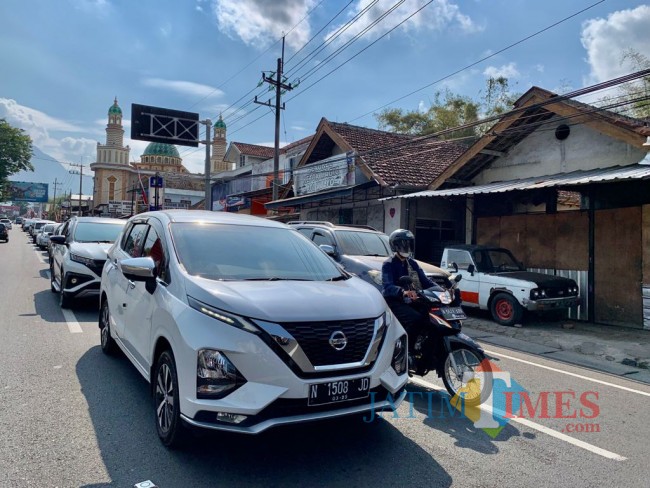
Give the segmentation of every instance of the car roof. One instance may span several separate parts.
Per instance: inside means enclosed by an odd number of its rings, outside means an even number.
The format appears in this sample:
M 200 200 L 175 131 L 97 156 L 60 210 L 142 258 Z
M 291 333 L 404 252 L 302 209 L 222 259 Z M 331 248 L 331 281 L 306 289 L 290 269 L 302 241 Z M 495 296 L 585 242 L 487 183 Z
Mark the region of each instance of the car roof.
M 479 245 L 475 245 L 459 244 L 457 245 L 448 245 L 446 249 L 455 250 L 464 250 L 472 252 L 474 251 L 493 250 L 507 250 L 507 249 L 497 246 Z
M 103 223 L 121 224 L 124 225 L 126 221 L 121 219 L 110 218 L 94 217 L 73 217 L 72 221 L 73 220 L 80 223 L 84 222 Z
M 346 230 L 358 232 L 377 233 L 383 234 L 382 232 L 370 226 L 363 225 L 343 224 L 334 224 L 330 222 L 324 221 L 290 221 L 287 225 L 294 226 L 308 227 L 312 228 L 314 227 L 327 228 L 333 230 Z
M 244 214 L 239 214 L 228 212 L 217 212 L 201 210 L 163 210 L 143 213 L 132 217 L 130 220 L 144 219 L 150 217 L 155 217 L 161 220 L 173 223 L 212 223 L 241 225 L 284 228 L 288 228 L 286 224 L 263 218 Z

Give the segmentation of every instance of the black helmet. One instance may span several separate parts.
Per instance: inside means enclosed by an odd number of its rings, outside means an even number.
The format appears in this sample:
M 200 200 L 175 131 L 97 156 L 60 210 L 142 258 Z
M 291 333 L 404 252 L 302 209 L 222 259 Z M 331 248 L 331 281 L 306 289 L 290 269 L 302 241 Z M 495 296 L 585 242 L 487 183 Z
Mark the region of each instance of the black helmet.
M 413 234 L 411 231 L 404 229 L 397 229 L 390 234 L 389 241 L 390 247 L 392 251 L 400 253 L 405 256 L 406 255 L 413 253 L 414 249 L 415 239 Z

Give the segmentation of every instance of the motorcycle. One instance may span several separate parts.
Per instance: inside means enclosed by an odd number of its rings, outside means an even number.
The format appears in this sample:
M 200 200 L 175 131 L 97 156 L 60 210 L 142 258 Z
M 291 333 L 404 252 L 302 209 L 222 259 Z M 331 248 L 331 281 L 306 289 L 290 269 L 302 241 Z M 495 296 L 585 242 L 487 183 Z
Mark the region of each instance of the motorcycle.
M 425 376 L 429 371 L 435 371 L 441 377 L 445 387 L 452 398 L 457 395 L 463 397 L 466 404 L 476 404 L 489 397 L 492 383 L 490 366 L 482 347 L 471 338 L 462 332 L 462 320 L 467 318 L 460 305 L 461 300 L 457 288 L 462 275 L 457 275 L 450 280 L 450 286 L 446 289 L 438 285 L 424 290 L 414 290 L 411 277 L 405 276 L 399 279 L 400 285 L 405 289 L 416 291 L 418 298 L 409 304 L 429 319 L 428 326 L 421 328 L 416 337 L 409 337 L 409 343 L 413 344 L 409 356 L 409 375 Z M 482 372 L 482 377 L 476 374 Z

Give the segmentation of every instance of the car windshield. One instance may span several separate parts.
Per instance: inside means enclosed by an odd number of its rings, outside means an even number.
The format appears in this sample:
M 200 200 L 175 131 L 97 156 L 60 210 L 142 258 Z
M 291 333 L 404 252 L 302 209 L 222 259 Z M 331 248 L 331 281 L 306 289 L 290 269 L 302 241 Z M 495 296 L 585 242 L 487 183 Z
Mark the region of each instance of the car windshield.
M 117 238 L 124 225 L 123 223 L 117 223 L 109 222 L 105 223 L 101 222 L 82 222 L 78 223 L 74 232 L 74 241 L 79 242 L 101 242 L 110 243 L 114 242 Z
M 34 229 L 39 229 L 45 225 L 45 223 L 43 222 L 39 222 L 34 224 Z
M 213 280 L 298 280 L 321 281 L 341 279 L 343 275 L 334 262 L 308 240 L 296 231 L 284 228 L 225 224 L 175 223 L 170 226 L 177 255 L 181 264 L 189 274 Z
M 346 255 L 369 256 L 380 256 L 385 257 L 390 254 L 388 243 L 388 237 L 379 233 L 369 232 L 364 232 L 349 230 L 338 230 L 336 233 L 339 243 L 339 252 Z M 382 237 L 386 237 L 385 241 Z
M 475 260 L 479 271 L 496 273 L 503 272 L 523 271 L 524 269 L 509 251 L 502 249 L 492 249 L 475 253 Z
M 54 224 L 47 224 L 49 225 L 45 225 L 42 230 L 43 233 L 52 233 L 54 229 L 57 226 Z

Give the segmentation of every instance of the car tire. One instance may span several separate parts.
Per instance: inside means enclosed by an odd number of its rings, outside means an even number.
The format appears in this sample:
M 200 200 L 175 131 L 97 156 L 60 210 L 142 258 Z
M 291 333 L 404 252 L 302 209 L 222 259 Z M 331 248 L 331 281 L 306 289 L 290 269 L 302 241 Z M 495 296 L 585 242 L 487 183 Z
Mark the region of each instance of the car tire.
M 110 328 L 110 313 L 107 301 L 108 300 L 104 299 L 101 306 L 99 317 L 100 341 L 102 352 L 108 355 L 115 355 L 117 349 L 117 345 L 111 335 Z
M 177 372 L 173 353 L 169 350 L 164 350 L 157 359 L 152 380 L 153 384 L 152 391 L 154 409 L 157 433 L 164 446 L 170 449 L 180 447 L 186 438 L 187 430 L 180 417 L 180 408 Z
M 54 268 L 51 264 L 50 266 L 50 276 L 51 292 L 56 294 L 57 290 L 55 286 Z
M 60 288 L 59 301 L 60 307 L 65 309 L 70 308 L 72 303 L 72 299 L 64 292 L 65 274 L 62 267 L 60 275 L 61 279 L 60 280 Z
M 493 320 L 501 325 L 510 326 L 520 323 L 523 317 L 523 308 L 511 294 L 507 293 L 497 293 L 491 301 L 490 309 Z

